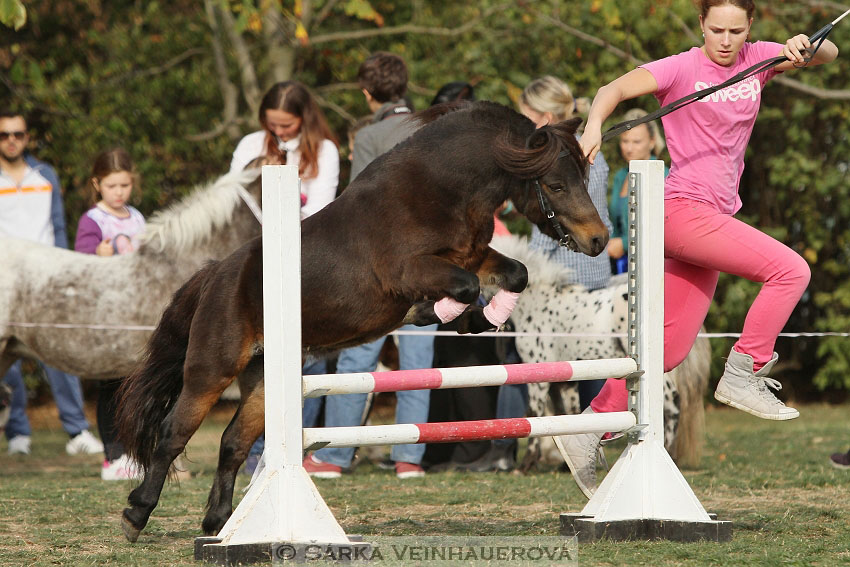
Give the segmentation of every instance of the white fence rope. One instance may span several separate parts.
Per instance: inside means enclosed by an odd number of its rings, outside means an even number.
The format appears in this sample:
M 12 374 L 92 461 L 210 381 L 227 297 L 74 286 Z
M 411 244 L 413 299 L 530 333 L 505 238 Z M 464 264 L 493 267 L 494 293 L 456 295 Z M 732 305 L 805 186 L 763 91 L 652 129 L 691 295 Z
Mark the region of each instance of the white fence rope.
M 626 333 L 545 333 L 523 332 L 485 332 L 472 335 L 461 335 L 454 331 L 430 331 L 398 330 L 388 334 L 399 336 L 405 335 L 414 336 L 445 336 L 468 337 L 472 336 L 481 337 L 526 337 L 557 338 L 621 338 L 626 337 Z M 83 329 L 93 330 L 153 331 L 156 326 L 134 325 L 75 324 L 10 322 L 6 324 L 11 327 L 28 328 Z M 788 333 L 781 333 L 777 336 L 790 338 L 809 337 L 850 337 L 850 332 L 790 332 Z M 699 333 L 698 337 L 711 338 L 739 338 L 742 333 Z

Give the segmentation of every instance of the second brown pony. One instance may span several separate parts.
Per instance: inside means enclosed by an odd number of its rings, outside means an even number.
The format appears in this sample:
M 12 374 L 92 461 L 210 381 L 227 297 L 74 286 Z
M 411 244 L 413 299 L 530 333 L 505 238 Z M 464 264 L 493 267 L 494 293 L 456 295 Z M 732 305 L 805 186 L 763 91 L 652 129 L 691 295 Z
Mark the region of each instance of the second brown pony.
M 594 256 L 604 251 L 609 236 L 588 194 L 585 183 L 586 162 L 575 138 L 578 119 L 536 129 L 532 122 L 505 106 L 481 102 L 435 107 L 417 117 L 423 125 L 412 137 L 369 165 L 337 200 L 302 223 L 302 338 L 304 351 L 317 355 L 377 339 L 404 323 L 427 324 L 437 322 L 433 303 L 447 296 L 470 306 L 457 318 L 462 331 L 479 332 L 493 328 L 475 303 L 482 284 L 520 293 L 528 284 L 525 266 L 490 249 L 494 212 L 507 199 L 546 234 L 558 239 L 557 224 L 570 236 L 573 248 Z M 238 410 L 223 435 L 217 471 L 203 524 L 204 533 L 216 534 L 231 515 L 235 476 L 252 443 L 264 430 L 262 243 L 258 238 L 225 259 L 199 270 L 175 295 L 148 344 L 145 361 L 123 384 L 118 417 L 121 439 L 145 470 L 144 480 L 129 496 L 122 523 L 126 538 L 135 542 L 157 503 L 169 468 L 224 389 L 237 377 L 242 395 Z

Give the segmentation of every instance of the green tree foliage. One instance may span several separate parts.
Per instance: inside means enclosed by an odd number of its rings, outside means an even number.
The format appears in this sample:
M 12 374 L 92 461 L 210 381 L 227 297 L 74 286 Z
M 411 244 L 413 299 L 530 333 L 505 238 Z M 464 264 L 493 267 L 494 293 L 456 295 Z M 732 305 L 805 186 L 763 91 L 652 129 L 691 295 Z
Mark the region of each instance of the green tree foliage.
M 135 158 L 143 177 L 141 210 L 148 215 L 198 184 L 225 172 L 238 136 L 257 128 L 256 109 L 263 92 L 274 82 L 294 77 L 312 87 L 343 143 L 348 125 L 369 111 L 354 80 L 360 62 L 375 49 L 401 54 L 410 64 L 410 96 L 418 109 L 427 106 L 440 85 L 453 80 L 473 81 L 479 97 L 513 105 L 525 83 L 546 73 L 564 78 L 579 96 L 592 98 L 597 88 L 641 63 L 673 54 L 700 43 L 697 15 L 691 0 L 483 1 L 471 3 L 435 0 L 174 0 L 170 1 L 35 0 L 27 4 L 28 23 L 17 30 L 0 27 L 0 102 L 20 107 L 30 114 L 38 155 L 56 165 L 64 182 L 71 230 L 88 203 L 84 188 L 94 154 L 108 147 L 123 144 Z M 845 53 L 836 63 L 816 69 L 791 72 L 766 88 L 740 188 L 744 206 L 740 217 L 766 230 L 802 254 L 812 266 L 812 284 L 786 329 L 844 331 L 850 327 L 850 211 L 848 172 L 848 142 L 850 19 L 836 27 L 831 38 Z M 813 388 L 850 388 L 848 338 L 779 340 L 783 382 L 801 396 Z M 812 33 L 847 8 L 826 1 L 760 2 L 751 38 L 782 42 L 795 33 Z M 760 286 L 732 276 L 722 276 L 707 326 L 711 331 L 740 331 L 748 307 Z M 14 24 L 18 0 L 0 0 L 0 21 Z M 629 107 L 657 108 L 652 96 L 625 103 L 611 119 L 612 125 Z M 615 141 L 603 147 L 613 171 L 623 164 Z M 720 366 L 731 342 L 714 341 L 715 359 Z
M 26 24 L 26 10 L 20 0 L 0 0 L 0 23 L 18 30 Z

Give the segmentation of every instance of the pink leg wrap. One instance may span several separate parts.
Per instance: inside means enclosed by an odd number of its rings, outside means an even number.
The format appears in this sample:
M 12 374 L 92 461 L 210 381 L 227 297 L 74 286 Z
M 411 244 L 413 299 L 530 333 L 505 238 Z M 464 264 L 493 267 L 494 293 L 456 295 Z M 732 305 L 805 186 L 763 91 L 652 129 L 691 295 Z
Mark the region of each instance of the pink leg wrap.
M 450 297 L 445 297 L 435 302 L 434 307 L 435 314 L 436 314 L 442 323 L 447 323 L 458 317 L 466 308 L 469 304 L 464 304 Z
M 483 309 L 483 313 L 488 321 L 497 327 L 499 327 L 506 322 L 516 305 L 520 294 L 500 289 L 487 306 Z

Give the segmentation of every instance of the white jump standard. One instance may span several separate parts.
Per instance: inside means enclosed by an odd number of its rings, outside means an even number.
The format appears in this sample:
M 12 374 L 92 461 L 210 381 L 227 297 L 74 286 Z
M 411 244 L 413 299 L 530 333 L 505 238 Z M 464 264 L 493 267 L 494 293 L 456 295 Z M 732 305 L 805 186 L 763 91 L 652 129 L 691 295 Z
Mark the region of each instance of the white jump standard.
M 630 161 L 629 188 L 629 321 L 628 330 L 629 352 L 642 372 L 639 377 L 628 381 L 630 410 L 636 414 L 638 423 L 647 426 L 629 435 L 629 444 L 580 514 L 561 514 L 561 534 L 578 534 L 579 541 L 590 541 L 604 537 L 617 540 L 649 539 L 730 541 L 732 532 L 732 522 L 715 520 L 705 510 L 664 447 L 663 410 L 664 230 L 664 163 L 658 160 Z
M 625 430 L 630 444 L 580 515 L 561 515 L 562 535 L 578 533 L 580 541 L 606 537 L 618 539 L 730 540 L 731 523 L 711 520 L 663 447 L 663 340 L 663 163 L 659 161 L 631 162 L 631 195 L 638 195 L 630 213 L 630 312 L 629 337 L 631 358 L 607 360 L 429 370 L 404 373 L 372 373 L 301 377 L 300 191 L 296 166 L 263 166 L 263 238 L 264 344 L 276 346 L 265 349 L 266 465 L 216 538 L 196 538 L 195 558 L 220 565 L 273 562 L 281 549 L 302 551 L 310 544 L 349 550 L 351 556 L 369 545 L 347 537 L 301 464 L 305 447 L 375 445 L 493 439 Z M 626 377 L 631 391 L 629 412 L 466 422 L 336 428 L 301 429 L 303 397 L 342 393 L 448 388 L 600 378 Z

